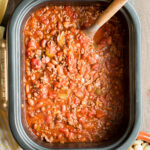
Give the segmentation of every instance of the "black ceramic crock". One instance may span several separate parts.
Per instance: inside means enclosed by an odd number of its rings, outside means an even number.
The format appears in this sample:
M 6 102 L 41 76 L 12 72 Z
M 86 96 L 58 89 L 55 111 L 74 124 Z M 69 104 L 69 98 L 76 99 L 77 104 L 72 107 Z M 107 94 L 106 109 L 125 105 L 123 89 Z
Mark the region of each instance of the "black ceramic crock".
M 132 143 L 136 138 L 139 131 L 141 122 L 142 114 L 141 110 L 142 106 L 141 97 L 141 41 L 141 30 L 139 20 L 137 15 L 133 8 L 127 3 L 117 14 L 119 16 L 125 27 L 127 32 L 126 43 L 126 48 L 124 51 L 125 68 L 125 72 L 126 77 L 125 79 L 126 83 L 126 87 L 124 91 L 126 96 L 125 99 L 125 112 L 123 122 L 115 136 L 111 138 L 111 140 L 100 142 L 102 143 L 71 143 L 61 144 L 47 143 L 39 140 L 28 128 L 25 118 L 24 108 L 21 107 L 24 102 L 24 86 L 23 82 L 24 70 L 24 36 L 23 38 L 24 31 L 24 27 L 27 20 L 34 11 L 41 7 L 48 5 L 91 5 L 98 2 L 98 3 L 105 2 L 107 6 L 110 1 L 105 0 L 54 0 L 23 0 L 15 10 L 11 18 L 8 29 L 8 59 L 9 89 L 9 120 L 10 126 L 12 133 L 16 140 L 23 149 L 28 150 L 39 150 L 62 149 L 88 149 L 111 150 L 126 150 Z

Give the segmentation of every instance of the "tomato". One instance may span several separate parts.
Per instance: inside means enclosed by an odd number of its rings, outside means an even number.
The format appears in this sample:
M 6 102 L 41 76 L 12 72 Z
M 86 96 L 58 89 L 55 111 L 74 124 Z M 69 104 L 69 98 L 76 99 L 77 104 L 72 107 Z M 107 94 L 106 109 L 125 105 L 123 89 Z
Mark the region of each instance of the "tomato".
M 85 117 L 81 117 L 83 118 L 79 118 L 79 122 L 81 123 L 85 123 Z
M 34 55 L 33 51 L 29 50 L 26 52 L 26 56 L 28 57 L 32 57 Z
M 37 59 L 38 58 L 34 58 L 31 60 L 31 64 L 32 68 L 37 70 L 41 68 L 42 67 L 42 63 L 41 60 Z
M 72 113 L 67 112 L 66 115 L 67 118 L 71 118 L 72 117 Z
M 88 112 L 88 116 L 90 117 L 94 117 L 92 116 L 96 115 L 96 112 L 93 108 L 92 110 Z
M 66 6 L 65 8 L 68 15 L 74 19 L 76 19 L 78 15 L 77 14 L 77 13 L 72 11 L 70 6 Z
M 80 34 L 78 37 L 79 42 L 81 43 L 84 48 L 87 46 L 87 41 L 86 37 Z
M 47 123 L 51 123 L 52 119 L 52 116 L 51 115 L 47 115 L 45 118 L 45 122 Z
M 67 13 L 71 18 L 73 15 L 73 13 L 70 6 L 66 6 L 65 8 L 67 12 Z
M 61 82 L 56 82 L 54 85 L 54 87 L 59 88 L 61 88 L 62 85 Z
M 80 104 L 80 100 L 81 99 L 75 98 L 74 102 L 76 105 Z
M 48 95 L 50 98 L 54 98 L 54 100 L 57 96 L 57 94 L 55 92 L 51 91 L 49 91 Z
M 96 117 L 99 118 L 103 117 L 104 115 L 104 113 L 100 110 L 99 109 L 96 113 Z

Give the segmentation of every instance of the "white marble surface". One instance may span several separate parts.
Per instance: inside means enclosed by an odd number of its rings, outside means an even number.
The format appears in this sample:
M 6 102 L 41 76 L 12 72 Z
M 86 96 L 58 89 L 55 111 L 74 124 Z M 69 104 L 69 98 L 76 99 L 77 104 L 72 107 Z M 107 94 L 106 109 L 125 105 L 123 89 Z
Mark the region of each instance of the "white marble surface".
M 150 133 L 150 0 L 129 0 L 129 2 L 133 5 L 137 12 L 140 18 L 142 30 L 142 66 L 142 90 L 143 108 L 143 121 L 141 129 L 142 130 Z

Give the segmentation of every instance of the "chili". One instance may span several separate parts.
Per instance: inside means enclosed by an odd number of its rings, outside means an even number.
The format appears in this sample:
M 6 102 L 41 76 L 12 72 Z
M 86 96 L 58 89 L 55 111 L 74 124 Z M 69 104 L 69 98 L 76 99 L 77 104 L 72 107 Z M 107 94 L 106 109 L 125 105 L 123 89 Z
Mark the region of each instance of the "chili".
M 81 30 L 89 27 L 94 23 L 102 10 L 100 6 L 48 6 L 39 9 L 33 13 L 27 22 L 24 30 L 25 56 L 25 99 L 26 119 L 30 129 L 32 129 L 33 133 L 42 140 L 55 143 L 78 142 L 98 142 L 110 138 L 115 132 L 122 122 L 124 108 L 123 79 L 124 68 L 122 50 L 123 52 L 124 40 L 123 29 L 119 20 L 116 16 L 114 17 L 100 29 L 101 35 L 99 41 L 95 43 L 84 34 Z

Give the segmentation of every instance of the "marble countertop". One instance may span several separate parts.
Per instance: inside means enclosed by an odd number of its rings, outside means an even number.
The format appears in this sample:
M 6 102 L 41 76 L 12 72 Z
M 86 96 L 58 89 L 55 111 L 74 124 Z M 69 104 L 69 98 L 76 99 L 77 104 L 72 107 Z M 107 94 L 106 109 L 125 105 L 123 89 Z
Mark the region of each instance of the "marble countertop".
M 142 46 L 141 50 L 142 58 L 142 101 L 143 107 L 142 105 L 143 111 L 143 116 L 142 114 L 143 119 L 142 126 L 141 125 L 141 130 L 145 131 L 150 133 L 150 17 L 150 0 L 129 0 L 129 2 L 133 5 L 139 16 L 141 24 L 142 32 Z

